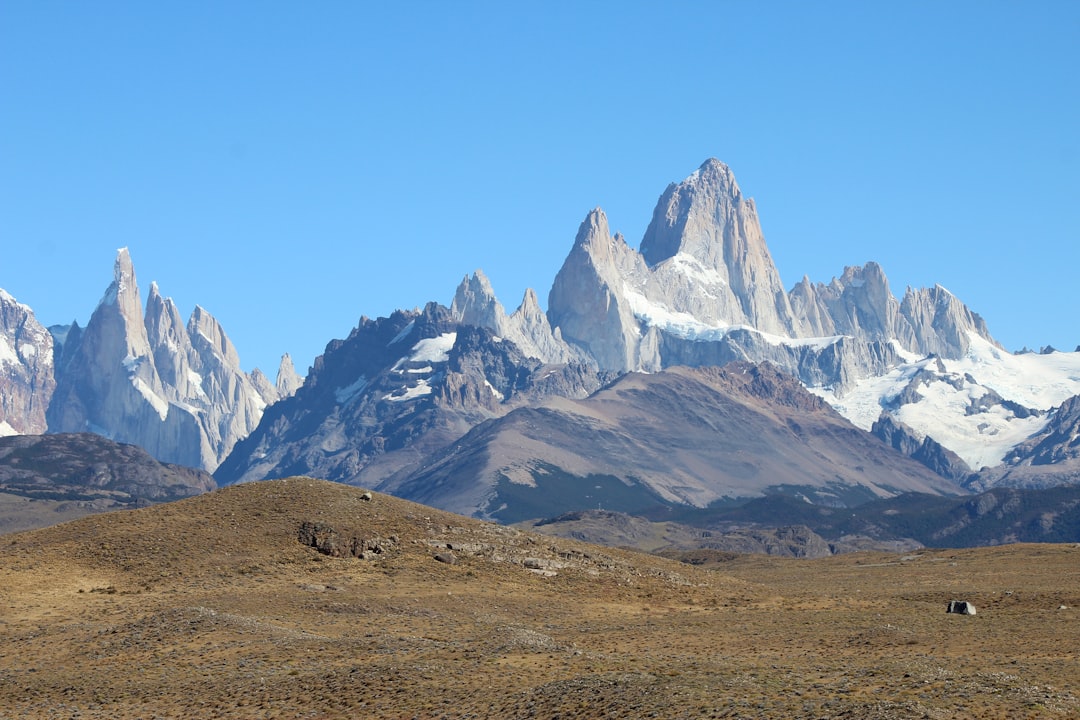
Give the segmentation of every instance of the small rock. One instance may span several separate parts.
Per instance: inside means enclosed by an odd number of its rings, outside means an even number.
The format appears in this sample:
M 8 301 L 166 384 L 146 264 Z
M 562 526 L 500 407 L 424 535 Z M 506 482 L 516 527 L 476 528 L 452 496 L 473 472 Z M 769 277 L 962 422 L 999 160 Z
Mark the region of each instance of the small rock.
M 448 564 L 453 565 L 457 563 L 457 557 L 453 553 L 445 552 L 437 553 L 434 555 L 434 559 L 440 562 Z

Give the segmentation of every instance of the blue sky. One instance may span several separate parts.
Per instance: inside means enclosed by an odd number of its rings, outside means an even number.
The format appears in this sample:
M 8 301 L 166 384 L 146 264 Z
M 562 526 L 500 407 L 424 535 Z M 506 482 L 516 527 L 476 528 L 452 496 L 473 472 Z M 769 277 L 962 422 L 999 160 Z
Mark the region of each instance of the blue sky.
M 713 156 L 725 161 L 757 204 L 767 242 L 787 288 L 804 276 L 824 283 L 848 266 L 877 260 L 895 292 L 941 283 L 987 320 L 991 331 L 1008 349 L 1049 344 L 1072 351 L 1080 342 L 1076 280 L 1080 263 L 1080 2 L 736 2 L 88 3 L 0 0 L 0 286 L 31 307 L 44 324 L 87 320 L 110 281 L 116 248 L 129 246 L 144 299 L 153 279 L 187 316 L 197 303 L 220 319 L 248 370 L 257 365 L 272 376 L 281 353 L 289 351 L 302 372 L 332 339 L 346 336 L 362 315 L 377 316 L 435 300 L 448 304 L 462 276 L 482 267 L 509 312 L 532 286 L 543 301 L 586 213 L 598 205 L 636 247 L 661 192 Z

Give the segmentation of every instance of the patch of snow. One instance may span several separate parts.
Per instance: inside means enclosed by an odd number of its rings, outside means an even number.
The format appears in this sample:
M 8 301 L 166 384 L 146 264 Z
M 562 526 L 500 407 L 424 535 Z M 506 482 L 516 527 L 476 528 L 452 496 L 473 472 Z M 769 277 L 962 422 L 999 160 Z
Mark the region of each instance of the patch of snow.
M 944 362 L 948 371 L 972 374 L 981 385 L 993 389 L 1005 398 L 1033 408 L 1046 409 L 1059 405 L 1070 397 L 1080 394 L 1080 353 L 1059 352 L 1046 355 L 1030 353 L 1019 355 L 1014 355 L 996 347 L 979 336 L 971 336 L 969 350 L 965 357 L 959 360 Z
M 163 422 L 166 418 L 168 413 L 169 403 L 164 399 L 155 394 L 149 386 L 140 378 L 132 376 L 131 380 L 134 387 L 155 410 Z
M 34 345 L 29 343 L 25 343 L 19 347 L 22 357 L 27 358 L 36 356 L 37 352 L 37 347 Z
M 130 353 L 121 361 L 123 366 L 127 371 L 129 373 L 135 373 L 144 360 L 144 356 L 135 356 Z
M 706 267 L 695 257 L 686 253 L 680 252 L 666 261 L 672 269 L 677 270 L 690 279 L 706 287 L 715 286 L 723 286 L 728 284 L 723 275 L 715 269 Z
M 433 389 L 426 380 L 418 380 L 417 385 L 405 388 L 405 391 L 401 394 L 392 393 L 383 396 L 383 400 L 395 402 L 401 402 L 415 399 L 432 393 Z
M 772 345 L 792 347 L 808 347 L 820 351 L 846 337 L 842 335 L 801 338 L 789 338 L 759 331 L 747 326 L 747 329 L 755 332 Z
M 730 332 L 736 330 L 745 330 L 756 334 L 770 344 L 779 346 L 800 347 L 810 347 L 820 350 L 840 340 L 844 335 L 804 338 L 791 338 L 763 332 L 746 324 L 722 325 L 710 325 L 702 322 L 689 313 L 673 310 L 653 301 L 624 284 L 623 292 L 629 303 L 632 313 L 647 326 L 656 327 L 674 336 L 697 342 L 716 342 L 721 340 Z
M 0 366 L 7 364 L 15 365 L 22 364 L 14 348 L 8 338 L 4 336 L 0 336 Z
M 200 374 L 189 368 L 187 372 L 187 378 L 189 382 L 195 389 L 197 396 L 204 398 L 208 398 L 202 387 L 203 378 Z
M 499 391 L 485 378 L 484 382 L 486 386 L 491 392 L 494 397 L 500 402 L 504 402 L 505 398 L 504 394 Z
M 1066 353 L 1014 355 L 998 348 L 984 339 L 974 335 L 969 337 L 969 350 L 962 359 L 940 359 L 945 369 L 944 376 L 937 368 L 938 358 L 924 358 L 908 362 L 881 376 L 863 379 L 841 397 L 827 388 L 810 388 L 856 426 L 869 430 L 884 408 L 893 403 L 918 372 L 928 371 L 934 379 L 918 387 L 919 400 L 889 412 L 894 418 L 908 426 L 920 437 L 929 436 L 957 454 L 974 470 L 999 464 L 1011 449 L 1046 426 L 1050 419 L 1045 412 L 1080 393 L 1080 353 Z M 966 409 L 992 390 L 1005 399 L 1044 412 L 1041 416 L 1019 418 L 999 404 L 969 415 Z
M 412 354 L 408 360 L 414 362 L 447 362 L 449 358 L 449 353 L 456 341 L 457 332 L 442 333 L 438 337 L 422 339 L 412 347 Z
M 346 404 L 355 398 L 358 394 L 362 392 L 369 382 L 365 376 L 360 376 L 357 380 L 347 386 L 335 389 L 334 393 L 337 404 Z
M 17 431 L 5 420 L 0 420 L 0 437 L 17 435 L 22 434 Z
M 434 372 L 434 368 L 430 365 L 427 365 L 420 368 L 410 368 L 406 370 L 407 373 L 418 374 L 429 374 Z
M 695 341 L 719 341 L 732 328 L 728 326 L 711 326 L 701 322 L 691 314 L 672 310 L 649 299 L 629 286 L 624 284 L 623 292 L 635 317 L 648 326 L 654 326 L 666 331 L 675 336 Z
M 393 345 L 401 341 L 411 333 L 415 325 L 415 321 L 411 321 L 390 341 L 389 345 Z
M 893 338 L 889 340 L 889 343 L 897 354 L 900 357 L 906 362 L 911 363 L 915 363 L 924 358 L 918 354 L 907 350 L 902 345 L 898 339 Z

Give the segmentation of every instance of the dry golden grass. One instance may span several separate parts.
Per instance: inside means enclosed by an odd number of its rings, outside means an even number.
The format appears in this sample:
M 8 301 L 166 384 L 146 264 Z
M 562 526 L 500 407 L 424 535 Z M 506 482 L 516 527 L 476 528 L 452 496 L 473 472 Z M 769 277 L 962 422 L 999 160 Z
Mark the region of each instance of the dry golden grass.
M 91 517 L 47 529 L 0 537 L 0 717 L 10 718 L 735 718 L 1080 718 L 1080 561 L 1080 548 L 1042 545 L 894 555 L 852 555 L 813 561 L 743 557 L 708 569 L 494 527 L 378 494 L 367 502 L 355 488 L 301 478 L 235 487 L 168 505 Z M 326 523 L 343 538 L 381 539 L 385 551 L 373 559 L 329 558 L 298 542 L 297 531 L 303 521 Z M 951 598 L 972 600 L 980 612 L 972 617 L 944 614 Z M 454 552 L 456 565 L 434 561 L 436 552 Z

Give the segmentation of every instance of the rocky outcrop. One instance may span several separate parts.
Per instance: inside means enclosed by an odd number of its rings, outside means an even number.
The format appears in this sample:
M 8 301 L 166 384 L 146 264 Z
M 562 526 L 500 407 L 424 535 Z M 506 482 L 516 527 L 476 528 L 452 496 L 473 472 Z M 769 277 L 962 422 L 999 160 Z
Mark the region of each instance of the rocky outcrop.
M 156 284 L 151 284 L 144 314 L 131 257 L 125 248 L 117 254 L 113 280 L 85 329 L 65 341 L 57 388 L 47 411 L 48 429 L 53 432 L 94 432 L 119 441 L 136 444 L 161 460 L 213 471 L 238 440 L 254 430 L 267 404 L 278 399 L 278 391 L 259 374 L 248 375 L 240 367 L 238 353 L 218 321 L 198 305 L 185 325 L 173 301 L 161 295 Z
M 46 410 L 55 389 L 53 346 L 51 334 L 36 320 L 31 308 L 17 302 L 12 296 L 0 289 L 0 436 L 15 434 L 37 434 L 46 431 Z
M 285 353 L 282 357 L 279 366 L 274 387 L 276 392 L 276 399 L 286 398 L 291 396 L 302 386 L 304 378 L 296 372 L 293 362 L 289 353 Z M 268 405 L 271 401 L 267 398 Z
M 363 560 L 376 558 L 387 554 L 395 548 L 399 541 L 397 535 L 386 538 L 376 537 L 366 537 L 356 532 L 339 531 L 325 523 L 314 521 L 302 521 L 297 532 L 297 538 L 300 543 L 330 557 L 349 557 Z

